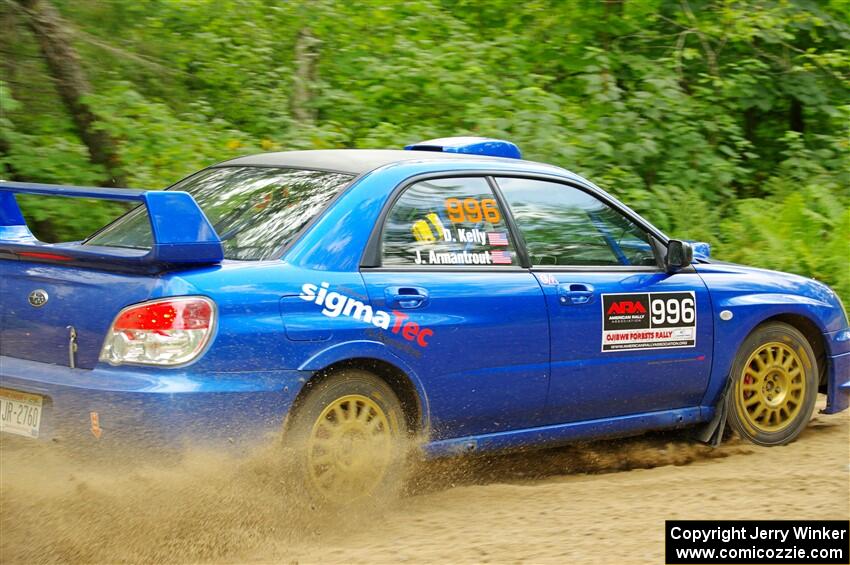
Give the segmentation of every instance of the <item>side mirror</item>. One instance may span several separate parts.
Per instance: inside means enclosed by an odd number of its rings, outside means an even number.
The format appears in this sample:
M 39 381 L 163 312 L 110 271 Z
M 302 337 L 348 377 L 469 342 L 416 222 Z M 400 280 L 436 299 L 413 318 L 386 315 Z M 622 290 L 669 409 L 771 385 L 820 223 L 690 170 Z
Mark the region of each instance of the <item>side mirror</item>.
M 693 241 L 689 240 L 686 242 L 690 244 L 693 250 L 694 257 L 697 259 L 709 260 L 711 256 L 711 245 L 705 242 Z
M 673 273 L 690 265 L 693 260 L 693 250 L 690 244 L 683 241 L 670 239 L 667 245 L 667 251 L 665 263 L 667 273 Z

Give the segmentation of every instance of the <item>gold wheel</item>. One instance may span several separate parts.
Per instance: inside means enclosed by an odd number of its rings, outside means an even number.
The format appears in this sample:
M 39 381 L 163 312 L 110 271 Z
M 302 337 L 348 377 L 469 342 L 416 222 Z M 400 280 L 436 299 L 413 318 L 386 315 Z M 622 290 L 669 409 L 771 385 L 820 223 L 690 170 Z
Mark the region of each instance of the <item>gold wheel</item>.
M 315 490 L 328 499 L 339 499 L 343 497 L 346 502 L 370 494 L 383 479 L 393 459 L 393 442 L 398 432 L 396 424 L 372 398 L 358 394 L 350 394 L 335 399 L 326 406 L 314 423 L 307 444 L 307 463 L 309 478 Z
M 736 381 L 735 401 L 738 417 L 742 423 L 757 432 L 779 432 L 791 425 L 803 407 L 806 397 L 806 373 L 800 356 L 789 344 L 772 341 L 759 346 L 750 356 L 744 366 L 741 378 Z

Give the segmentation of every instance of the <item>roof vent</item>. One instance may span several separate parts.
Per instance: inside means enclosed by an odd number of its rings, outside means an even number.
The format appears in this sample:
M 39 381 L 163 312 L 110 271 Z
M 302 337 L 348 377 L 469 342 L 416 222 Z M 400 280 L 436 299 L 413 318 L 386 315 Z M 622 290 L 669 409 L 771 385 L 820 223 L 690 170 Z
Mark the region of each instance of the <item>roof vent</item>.
M 519 149 L 515 144 L 508 141 L 479 137 L 449 137 L 425 141 L 405 146 L 406 150 L 441 152 L 450 153 L 457 153 L 521 159 L 521 154 Z

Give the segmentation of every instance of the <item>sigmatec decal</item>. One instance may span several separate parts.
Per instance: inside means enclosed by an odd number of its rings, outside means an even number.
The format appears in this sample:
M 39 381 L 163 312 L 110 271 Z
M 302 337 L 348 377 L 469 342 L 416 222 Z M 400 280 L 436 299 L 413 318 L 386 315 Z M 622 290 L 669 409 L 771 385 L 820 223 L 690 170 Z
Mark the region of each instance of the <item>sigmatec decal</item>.
M 670 348 L 695 347 L 696 337 L 696 299 L 693 291 L 679 292 L 621 294 L 602 294 L 603 320 L 602 352 Z
M 378 309 L 374 309 L 369 305 L 337 292 L 328 292 L 330 284 L 322 281 L 321 285 L 306 283 L 302 286 L 302 293 L 298 296 L 303 300 L 314 303 L 322 308 L 322 314 L 330 318 L 336 318 L 340 316 L 350 317 L 373 325 L 378 328 L 389 331 L 393 334 L 399 335 L 407 341 L 414 343 L 421 347 L 428 347 L 427 339 L 433 335 L 433 330 L 421 327 L 415 322 L 408 320 L 409 316 L 402 312 L 395 310 L 390 313 Z

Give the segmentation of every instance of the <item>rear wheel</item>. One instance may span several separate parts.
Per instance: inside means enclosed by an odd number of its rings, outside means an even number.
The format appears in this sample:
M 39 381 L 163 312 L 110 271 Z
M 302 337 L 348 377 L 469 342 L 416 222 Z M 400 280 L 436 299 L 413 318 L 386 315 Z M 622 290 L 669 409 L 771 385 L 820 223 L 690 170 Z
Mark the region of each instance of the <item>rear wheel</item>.
M 792 326 L 777 322 L 767 324 L 755 330 L 743 343 L 734 362 L 731 377 L 730 389 L 726 399 L 729 424 L 739 435 L 759 445 L 780 445 L 790 442 L 800 434 L 811 418 L 817 394 L 817 364 L 811 346 L 803 335 Z
M 310 391 L 294 415 L 287 436 L 294 448 L 296 469 L 312 500 L 319 503 L 337 506 L 348 505 L 368 497 L 375 498 L 393 497 L 398 491 L 403 481 L 406 451 L 407 428 L 401 404 L 392 389 L 383 381 L 371 373 L 352 369 L 339 372 L 325 379 Z

